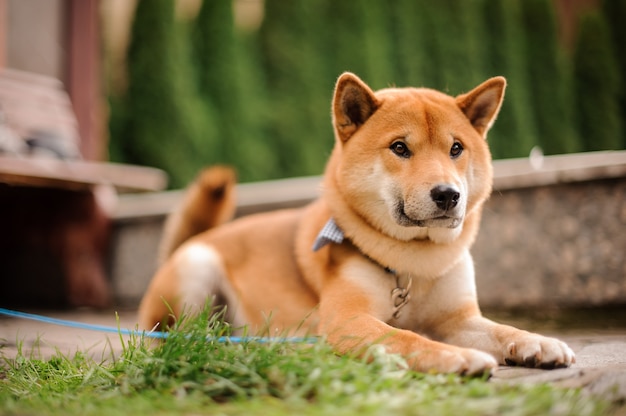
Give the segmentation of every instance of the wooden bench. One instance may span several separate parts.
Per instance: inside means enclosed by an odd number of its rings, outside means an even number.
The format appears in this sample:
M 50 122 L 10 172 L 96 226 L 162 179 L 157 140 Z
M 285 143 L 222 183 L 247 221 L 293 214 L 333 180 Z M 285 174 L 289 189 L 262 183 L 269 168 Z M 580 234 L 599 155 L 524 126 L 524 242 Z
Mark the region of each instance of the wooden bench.
M 104 266 L 110 230 L 110 217 L 117 192 L 163 190 L 166 185 L 166 174 L 158 169 L 127 165 L 87 161 L 81 159 L 78 126 L 69 97 L 60 81 L 44 76 L 4 69 L 0 71 L 0 286 L 0 304 L 7 306 L 34 306 L 38 307 L 81 306 L 106 307 L 111 301 L 110 283 Z

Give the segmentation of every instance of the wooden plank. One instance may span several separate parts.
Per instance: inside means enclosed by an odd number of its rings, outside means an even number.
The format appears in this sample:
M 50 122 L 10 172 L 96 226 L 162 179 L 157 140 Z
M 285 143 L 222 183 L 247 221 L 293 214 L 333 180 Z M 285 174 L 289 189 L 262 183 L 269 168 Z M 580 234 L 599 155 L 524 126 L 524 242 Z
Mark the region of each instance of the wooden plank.
M 114 186 L 120 191 L 159 191 L 164 189 L 167 183 L 166 174 L 161 170 L 145 167 L 97 162 L 88 162 L 74 159 L 66 160 L 32 157 L 28 156 L 13 158 L 0 155 L 0 182 L 12 184 L 78 190 L 89 188 L 96 184 L 109 184 Z M 0 107 L 5 116 L 7 126 L 23 140 L 39 130 L 56 135 L 70 146 L 79 147 L 78 125 L 69 97 L 61 82 L 51 77 L 8 69 L 0 70 Z
M 75 190 L 86 189 L 98 184 L 114 185 L 119 192 L 136 191 L 159 191 L 165 189 L 167 182 L 167 176 L 163 171 L 153 168 L 120 164 L 78 161 L 65 161 L 53 159 L 33 158 L 16 158 L 0 156 L 0 182 L 17 185 L 40 186 Z
M 0 0 L 0 70 L 6 65 L 7 47 L 7 36 L 8 32 L 7 27 L 8 18 L 7 15 L 8 11 L 7 4 L 7 0 Z
M 67 88 L 78 123 L 78 133 L 81 139 L 80 146 L 81 153 L 86 160 L 102 160 L 106 154 L 106 129 L 100 89 L 101 79 L 100 69 L 101 65 L 100 53 L 99 0 L 68 0 L 68 21 L 69 30 L 67 42 L 68 59 L 67 66 Z
M 0 73 L 0 109 L 4 114 L 4 118 L 7 126 L 23 139 L 39 130 L 53 132 L 75 146 L 79 147 L 78 126 L 69 97 L 65 91 L 61 82 L 53 78 L 21 71 L 2 69 Z

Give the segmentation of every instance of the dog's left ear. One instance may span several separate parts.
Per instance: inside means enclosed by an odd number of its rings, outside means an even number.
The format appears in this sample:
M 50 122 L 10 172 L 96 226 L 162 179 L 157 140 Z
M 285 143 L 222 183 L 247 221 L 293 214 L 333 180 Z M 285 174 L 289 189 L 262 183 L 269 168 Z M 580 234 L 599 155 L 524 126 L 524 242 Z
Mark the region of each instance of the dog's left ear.
M 493 124 L 500 109 L 504 96 L 506 81 L 504 77 L 499 76 L 487 80 L 469 92 L 456 97 L 457 104 L 477 131 L 484 137 Z
M 348 72 L 344 72 L 339 78 L 336 84 L 333 100 L 332 108 L 333 122 L 338 138 L 345 143 L 367 120 L 376 110 L 379 106 L 379 102 L 376 98 L 373 91 L 357 76 Z

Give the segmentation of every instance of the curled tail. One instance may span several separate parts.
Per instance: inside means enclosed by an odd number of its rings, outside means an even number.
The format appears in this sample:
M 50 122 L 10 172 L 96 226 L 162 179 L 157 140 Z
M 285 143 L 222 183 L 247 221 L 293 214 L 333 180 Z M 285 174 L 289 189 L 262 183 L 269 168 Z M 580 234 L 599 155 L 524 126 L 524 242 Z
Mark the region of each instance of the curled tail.
M 232 219 L 235 213 L 236 205 L 236 197 L 235 193 L 236 175 L 234 169 L 226 166 L 213 166 L 202 170 L 186 190 L 183 199 L 179 205 L 168 217 L 165 223 L 159 249 L 159 265 L 166 261 L 180 245 L 190 238 L 202 232 L 226 222 Z

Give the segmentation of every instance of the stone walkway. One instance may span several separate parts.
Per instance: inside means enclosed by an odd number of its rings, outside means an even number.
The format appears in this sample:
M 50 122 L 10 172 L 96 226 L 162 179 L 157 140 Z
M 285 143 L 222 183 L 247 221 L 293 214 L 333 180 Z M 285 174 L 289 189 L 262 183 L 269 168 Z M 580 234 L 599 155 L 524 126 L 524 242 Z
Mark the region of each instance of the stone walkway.
M 555 336 L 567 342 L 576 354 L 576 362 L 570 369 L 544 370 L 510 367 L 501 367 L 495 371 L 492 382 L 499 383 L 550 383 L 560 387 L 571 388 L 581 388 L 588 393 L 601 396 L 620 404 L 617 414 L 626 415 L 626 327 L 621 329 L 575 330 L 541 332 L 546 335 Z M 23 319 L 0 317 L 0 357 L 10 358 L 16 356 L 20 344 L 24 353 L 34 352 L 46 358 L 58 351 L 69 356 L 77 351 L 89 352 L 95 359 L 106 359 L 119 355 L 122 347 L 120 336 L 114 333 L 110 334 L 43 323 Z M 74 311 L 46 313 L 44 315 L 54 318 L 107 326 L 118 327 L 114 312 Z M 136 322 L 136 310 L 119 311 L 119 328 L 133 329 Z
M 564 369 L 547 370 L 531 369 L 512 367 L 501 367 L 494 373 L 493 382 L 528 383 L 542 383 L 547 382 L 560 387 L 571 388 L 581 388 L 587 392 L 621 404 L 621 414 L 626 414 L 626 407 L 624 403 L 626 399 L 626 330 L 619 332 L 611 331 L 582 334 L 550 334 L 564 340 L 576 352 L 576 362 L 572 367 Z

